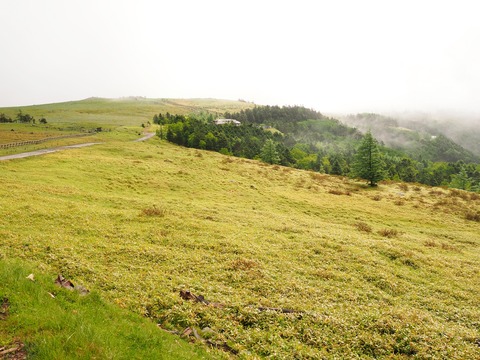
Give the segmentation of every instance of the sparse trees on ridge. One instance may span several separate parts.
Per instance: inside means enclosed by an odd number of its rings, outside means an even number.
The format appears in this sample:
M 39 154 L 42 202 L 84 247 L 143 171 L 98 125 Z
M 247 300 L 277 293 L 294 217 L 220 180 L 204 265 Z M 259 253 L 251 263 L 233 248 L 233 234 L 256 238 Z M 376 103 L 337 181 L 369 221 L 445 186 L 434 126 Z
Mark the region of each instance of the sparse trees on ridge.
M 4 114 L 4 113 L 0 113 L 0 123 L 11 123 L 14 121 L 9 117 Z
M 31 115 L 22 113 L 21 109 L 17 114 L 16 118 L 17 122 L 22 123 L 35 123 L 35 118 L 32 116 Z
M 16 123 L 14 122 L 26 124 L 30 123 L 34 124 L 36 123 L 36 119 L 31 115 L 26 113 L 23 113 L 20 109 L 14 119 L 8 116 L 3 113 L 0 113 L 0 123 Z M 47 120 L 43 117 L 42 116 L 39 120 L 40 125 L 41 124 L 47 124 Z

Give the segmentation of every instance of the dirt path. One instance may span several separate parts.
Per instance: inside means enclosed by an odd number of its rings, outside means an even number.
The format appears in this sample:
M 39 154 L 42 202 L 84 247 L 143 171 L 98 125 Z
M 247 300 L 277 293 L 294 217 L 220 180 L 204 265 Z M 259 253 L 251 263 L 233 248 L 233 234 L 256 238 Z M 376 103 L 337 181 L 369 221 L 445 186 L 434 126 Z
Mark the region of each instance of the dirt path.
M 7 160 L 23 158 L 27 157 L 36 156 L 47 154 L 74 148 L 80 148 L 94 145 L 98 144 L 102 144 L 100 143 L 86 143 L 82 144 L 72 145 L 67 146 L 63 146 L 54 148 L 44 149 L 28 152 L 10 155 L 4 156 L 0 156 L 0 161 Z
M 146 133 L 144 137 L 134 140 L 134 142 L 139 142 L 147 140 L 151 138 L 157 134 L 155 133 Z
M 99 144 L 103 144 L 103 142 L 91 142 L 89 143 L 85 143 L 81 144 L 64 146 L 46 149 L 44 149 L 28 152 L 22 153 L 3 156 L 0 156 L 0 161 L 8 160 L 17 159 L 34 156 L 38 156 L 42 155 L 70 149 L 87 147 Z M 156 135 L 155 133 L 148 133 L 141 138 L 134 140 L 136 142 L 144 141 L 149 139 Z

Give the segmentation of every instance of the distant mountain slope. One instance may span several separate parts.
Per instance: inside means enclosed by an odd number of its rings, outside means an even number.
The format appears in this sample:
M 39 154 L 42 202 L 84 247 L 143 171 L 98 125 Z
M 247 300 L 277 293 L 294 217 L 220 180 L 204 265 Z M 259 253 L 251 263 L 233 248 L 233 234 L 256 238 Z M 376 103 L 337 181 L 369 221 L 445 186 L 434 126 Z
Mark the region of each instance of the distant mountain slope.
M 294 142 L 306 144 L 320 152 L 329 149 L 336 152 L 340 148 L 343 150 L 349 149 L 353 151 L 352 145 L 356 145 L 356 142 L 361 138 L 361 134 L 357 130 L 342 123 L 337 119 L 325 116 L 321 113 L 314 110 L 299 106 L 286 107 L 270 106 L 261 106 L 250 109 L 245 109 L 238 113 L 230 114 L 225 115 L 243 122 L 256 124 L 260 124 L 273 127 L 277 129 L 287 137 L 293 139 L 292 146 Z
M 420 131 L 427 131 L 433 133 L 439 133 L 443 134 L 474 154 L 480 157 L 480 116 L 468 115 L 449 115 L 443 114 L 432 116 L 434 115 L 415 114 L 410 115 L 399 115 L 398 120 L 401 125 Z
M 350 115 L 340 118 L 344 123 L 357 128 L 363 132 L 370 130 L 375 137 L 389 147 L 406 152 L 412 157 L 418 160 L 422 159 L 433 161 L 440 161 L 455 162 L 461 160 L 468 162 L 480 162 L 480 156 L 465 148 L 460 143 L 453 140 L 446 135 L 445 127 L 437 126 L 433 123 L 428 124 L 414 121 L 407 121 L 372 113 L 361 113 L 363 114 Z

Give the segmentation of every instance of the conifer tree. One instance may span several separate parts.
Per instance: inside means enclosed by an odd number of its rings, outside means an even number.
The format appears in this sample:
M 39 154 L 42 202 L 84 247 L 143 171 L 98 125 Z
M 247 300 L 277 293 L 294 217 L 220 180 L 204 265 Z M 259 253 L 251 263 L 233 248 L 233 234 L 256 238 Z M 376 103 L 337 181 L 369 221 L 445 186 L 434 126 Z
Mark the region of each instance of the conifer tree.
M 359 147 L 356 154 L 352 169 L 353 171 L 353 176 L 367 180 L 370 186 L 376 186 L 378 182 L 385 178 L 385 167 L 377 141 L 372 135 L 369 130 L 365 135 L 360 146 Z
M 470 190 L 472 185 L 472 180 L 468 175 L 465 166 L 462 166 L 459 173 L 455 175 L 452 176 L 452 180 L 450 183 L 450 187 L 465 190 Z
M 280 157 L 278 152 L 276 146 L 275 142 L 271 139 L 267 139 L 263 147 L 262 147 L 260 156 L 263 161 L 270 164 L 279 164 L 280 162 Z

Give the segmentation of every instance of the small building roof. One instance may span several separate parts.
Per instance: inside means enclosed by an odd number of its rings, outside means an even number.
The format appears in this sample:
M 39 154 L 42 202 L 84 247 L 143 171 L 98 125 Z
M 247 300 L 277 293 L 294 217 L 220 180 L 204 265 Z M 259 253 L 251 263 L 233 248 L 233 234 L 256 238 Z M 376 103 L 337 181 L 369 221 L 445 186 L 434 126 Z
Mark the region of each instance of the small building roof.
M 217 125 L 229 124 L 240 125 L 241 123 L 240 121 L 233 119 L 218 119 L 213 122 Z

